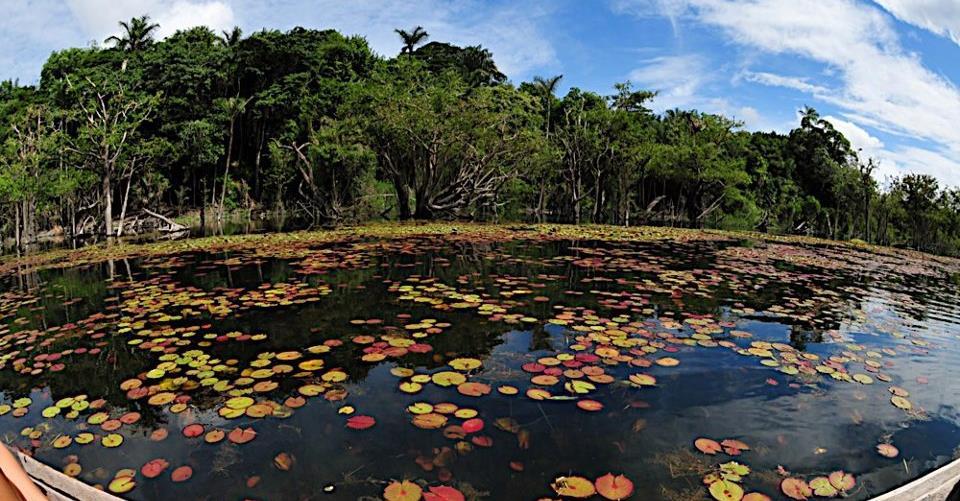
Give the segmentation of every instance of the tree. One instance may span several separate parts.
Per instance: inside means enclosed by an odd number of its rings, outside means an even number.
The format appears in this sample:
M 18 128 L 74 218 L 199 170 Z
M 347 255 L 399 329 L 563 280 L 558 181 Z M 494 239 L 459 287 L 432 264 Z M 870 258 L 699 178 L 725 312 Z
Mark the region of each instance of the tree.
M 933 176 L 921 174 L 908 174 L 894 181 L 890 191 L 903 207 L 905 217 L 898 222 L 901 232 L 910 235 L 910 246 L 917 250 L 927 249 L 931 245 L 932 225 L 936 215 L 935 210 L 938 202 L 939 184 Z
M 121 21 L 119 24 L 123 31 L 122 35 L 108 37 L 104 42 L 113 44 L 115 48 L 123 51 L 132 52 L 140 51 L 153 44 L 153 32 L 159 28 L 159 24 L 151 23 L 148 15 L 133 18 L 128 22 Z
M 421 26 L 417 26 L 409 32 L 402 29 L 396 29 L 394 30 L 401 38 L 403 45 L 401 50 L 401 54 L 411 54 L 418 45 L 426 40 L 430 36 Z
M 750 181 L 746 173 L 744 159 L 730 153 L 737 147 L 738 136 L 734 132 L 739 123 L 721 116 L 685 111 L 669 110 L 664 119 L 659 144 L 654 155 L 653 168 L 678 189 L 676 195 L 686 214 L 686 223 L 693 226 L 703 226 L 705 218 L 728 202 L 743 202 L 740 190 Z
M 251 99 L 244 99 L 237 96 L 219 100 L 218 102 L 221 111 L 227 118 L 228 125 L 227 132 L 229 138 L 227 143 L 225 166 L 218 214 L 217 215 L 218 221 L 222 218 L 229 180 L 229 173 L 231 165 L 232 152 L 234 147 L 235 126 L 238 118 L 245 113 L 247 105 Z
M 221 42 L 225 47 L 231 48 L 235 47 L 239 45 L 243 38 L 243 30 L 239 26 L 235 26 L 229 31 L 221 31 Z
M 354 120 L 339 121 L 324 120 L 318 130 L 310 134 L 308 141 L 301 143 L 288 139 L 286 143 L 275 139 L 273 154 L 279 162 L 293 164 L 299 174 L 298 192 L 301 202 L 314 221 L 338 222 L 348 217 L 360 201 L 359 196 L 364 182 L 371 182 L 370 176 L 376 163 L 376 156 L 363 142 L 362 130 Z
M 118 160 L 129 146 L 132 138 L 137 131 L 154 113 L 160 96 L 139 93 L 124 81 L 124 72 L 99 71 L 88 75 L 78 75 L 72 78 L 67 77 L 67 84 L 74 97 L 74 108 L 71 112 L 74 118 L 73 133 L 65 136 L 69 149 L 83 158 L 86 166 L 100 177 L 104 230 L 104 235 L 110 236 L 113 231 L 113 182 Z
M 53 171 L 44 169 L 44 164 L 50 160 L 54 153 L 57 131 L 53 129 L 53 119 L 47 107 L 41 104 L 29 106 L 16 116 L 10 126 L 12 133 L 5 145 L 6 152 L 0 175 L 0 198 L 15 205 L 15 240 L 19 246 L 32 243 L 36 240 L 37 228 L 37 210 L 38 198 L 43 194 L 43 178 Z
M 480 88 L 468 93 L 469 87 L 456 74 L 448 73 L 437 76 L 423 72 L 420 62 L 405 59 L 390 67 L 386 67 L 374 77 L 376 83 L 357 96 L 352 114 L 363 117 L 368 146 L 376 152 L 381 172 L 394 184 L 401 218 L 474 217 L 482 210 L 496 210 L 500 188 L 513 174 L 526 143 L 524 124 L 533 108 L 530 100 L 511 87 Z M 410 192 L 414 195 L 415 209 L 412 214 L 408 205 Z
M 556 92 L 563 75 L 558 75 L 546 78 L 539 76 L 534 77 L 533 83 L 536 90 L 542 97 L 544 117 L 544 129 L 546 134 L 550 135 L 550 119 Z

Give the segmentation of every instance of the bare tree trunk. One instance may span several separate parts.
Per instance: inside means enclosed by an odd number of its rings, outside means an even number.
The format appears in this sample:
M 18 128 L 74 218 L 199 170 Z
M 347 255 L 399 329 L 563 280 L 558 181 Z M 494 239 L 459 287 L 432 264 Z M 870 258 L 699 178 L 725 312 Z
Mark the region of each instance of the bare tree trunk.
M 545 200 L 545 175 L 540 180 L 539 186 L 539 190 L 537 206 L 536 213 L 538 223 L 544 223 L 544 214 L 545 210 L 544 206 Z
M 113 222 L 112 215 L 112 198 L 111 175 L 110 169 L 108 165 L 105 165 L 102 181 L 102 189 L 104 201 L 104 220 L 105 228 L 104 235 L 111 236 L 112 232 L 112 226 Z
M 261 127 L 260 135 L 254 166 L 254 185 L 253 190 L 254 198 L 260 203 L 261 197 L 260 168 L 263 148 L 265 141 L 265 127 Z
M 120 237 L 122 234 L 125 218 L 128 203 L 132 177 L 133 174 L 132 171 L 130 176 L 128 176 L 123 200 L 122 205 L 118 228 L 115 236 Z
M 222 220 L 226 195 L 231 158 L 234 140 L 234 125 L 235 119 L 231 117 L 230 124 L 228 147 L 227 151 L 225 169 L 222 185 L 222 191 L 220 200 L 218 216 L 217 217 L 218 221 Z
M 14 230 L 14 234 L 16 246 L 18 250 L 22 247 L 21 231 L 21 225 L 20 208 L 16 205 L 14 205 L 15 221 Z

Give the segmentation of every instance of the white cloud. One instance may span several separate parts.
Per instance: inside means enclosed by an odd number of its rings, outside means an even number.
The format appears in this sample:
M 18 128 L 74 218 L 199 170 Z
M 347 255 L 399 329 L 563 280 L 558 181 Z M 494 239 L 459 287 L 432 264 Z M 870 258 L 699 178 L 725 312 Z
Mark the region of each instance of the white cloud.
M 859 156 L 865 163 L 869 157 L 873 159 L 879 164 L 872 176 L 882 183 L 893 177 L 897 177 L 909 173 L 931 174 L 946 184 L 953 186 L 960 186 L 960 163 L 952 158 L 950 152 L 934 150 L 912 146 L 901 146 L 887 147 L 884 142 L 853 122 L 827 115 L 823 118 L 828 121 L 849 140 L 854 149 L 859 150 Z
M 51 47 L 58 47 L 65 40 L 75 40 L 77 44 L 84 40 L 83 35 L 73 24 L 69 10 L 58 0 L 14 0 L 3 5 L 3 14 L 0 23 L 0 79 L 18 79 L 24 84 L 34 83 L 38 80 L 42 65 L 51 51 Z
M 310 8 L 305 8 L 302 3 L 282 0 L 233 0 L 240 23 L 246 29 L 257 29 L 263 26 L 285 29 L 297 26 L 337 29 L 344 33 L 364 36 L 374 50 L 383 55 L 392 56 L 399 52 L 401 44 L 393 30 L 397 28 L 408 29 L 420 24 L 430 35 L 429 40 L 443 41 L 463 46 L 481 44 L 492 52 L 499 68 L 512 79 L 524 79 L 543 71 L 556 70 L 559 65 L 555 51 L 544 29 L 543 22 L 553 11 L 555 5 L 544 1 L 534 1 L 515 4 L 507 3 L 480 2 L 473 0 L 428 0 L 413 2 L 399 2 L 387 0 L 319 0 L 310 2 Z
M 862 126 L 932 144 L 933 148 L 905 147 L 888 151 L 887 158 L 896 161 L 898 169 L 912 168 L 919 171 L 938 172 L 939 177 L 952 183 L 960 182 L 960 166 L 955 159 L 960 158 L 960 127 L 955 126 L 960 113 L 960 91 L 955 84 L 943 76 L 927 69 L 917 55 L 905 51 L 901 45 L 891 20 L 882 10 L 856 0 L 820 0 L 816 2 L 791 2 L 779 0 L 685 0 L 682 10 L 672 1 L 669 8 L 695 21 L 718 28 L 734 42 L 751 50 L 770 54 L 799 56 L 825 65 L 839 83 L 837 88 L 831 89 L 806 80 L 763 73 L 755 73 L 755 81 L 797 89 L 838 107 L 844 115 Z M 638 0 L 633 3 L 642 9 L 651 7 L 651 0 Z M 925 167 L 921 161 L 931 162 Z
M 707 63 L 706 59 L 699 55 L 693 54 L 674 56 L 663 56 L 645 60 L 641 62 L 642 66 L 630 72 L 628 79 L 642 87 L 659 92 L 653 103 L 658 110 L 692 106 L 701 101 L 698 92 L 708 78 Z
M 956 0 L 873 0 L 902 21 L 922 28 L 941 36 L 949 38 L 960 45 L 960 3 Z
M 119 32 L 118 22 L 144 15 L 149 15 L 152 21 L 160 25 L 156 35 L 161 38 L 166 37 L 181 29 L 204 25 L 216 31 L 229 29 L 235 22 L 233 9 L 229 2 L 224 0 L 67 0 L 67 5 L 88 35 L 99 41 Z
M 873 136 L 867 131 L 856 124 L 833 116 L 828 115 L 823 118 L 831 123 L 835 129 L 843 134 L 855 149 L 863 150 L 868 156 L 883 149 L 885 144 L 878 138 Z
M 743 73 L 741 76 L 745 80 L 770 86 L 777 86 L 790 88 L 816 95 L 823 95 L 828 93 L 829 89 L 819 85 L 811 84 L 807 78 L 786 76 L 763 72 L 748 72 Z

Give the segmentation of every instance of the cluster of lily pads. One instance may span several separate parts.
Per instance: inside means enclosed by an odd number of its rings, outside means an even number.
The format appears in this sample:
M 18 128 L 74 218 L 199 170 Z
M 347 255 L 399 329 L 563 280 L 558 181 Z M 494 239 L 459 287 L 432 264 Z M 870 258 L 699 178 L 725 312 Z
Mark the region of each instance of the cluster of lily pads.
M 510 416 L 489 415 L 484 398 L 563 404 L 564 412 L 603 413 L 611 386 L 638 392 L 662 391 L 664 377 L 693 350 L 725 350 L 754 359 L 769 372 L 768 384 L 779 385 L 782 377 L 795 389 L 839 382 L 866 388 L 879 381 L 888 385 L 883 397 L 910 417 L 925 416 L 896 374 L 898 355 L 926 355 L 930 341 L 892 329 L 902 343 L 876 349 L 850 340 L 838 327 L 840 320 L 863 322 L 844 299 L 857 293 L 853 286 L 828 286 L 829 275 L 870 260 L 871 272 L 880 279 L 892 278 L 897 256 L 771 242 L 765 247 L 741 248 L 723 234 L 654 233 L 666 245 L 719 246 L 715 268 L 699 268 L 684 262 L 690 255 L 635 244 L 652 238 L 645 230 L 604 233 L 609 245 L 572 244 L 564 254 L 542 258 L 514 255 L 497 244 L 531 239 L 525 232 L 483 226 L 438 237 L 430 227 L 367 241 L 355 236 L 283 237 L 256 245 L 233 239 L 219 243 L 233 254 L 213 260 L 217 267 L 243 268 L 271 259 L 288 260 L 295 274 L 281 281 L 211 288 L 183 284 L 178 273 L 190 263 L 176 247 L 139 248 L 148 276 L 116 280 L 102 310 L 61 324 L 35 326 L 30 316 L 39 302 L 37 293 L 0 295 L 0 369 L 22 377 L 45 377 L 53 390 L 56 378 L 86 358 L 112 364 L 120 357 L 139 357 L 141 363 L 116 385 L 130 403 L 187 421 L 175 438 L 202 447 L 240 447 L 273 428 L 267 420 L 287 418 L 316 399 L 331 403 L 346 429 L 363 432 L 383 420 L 405 420 L 416 429 L 433 430 L 446 444 L 414 460 L 431 479 L 387 479 L 381 495 L 389 501 L 465 499 L 450 467 L 452 459 L 496 446 L 492 430 L 514 435 L 518 449 L 529 448 L 530 432 Z M 331 277 L 342 270 L 381 270 L 385 256 L 447 251 L 459 242 L 484 245 L 479 251 L 485 260 L 528 267 L 529 274 L 403 274 L 402 278 L 371 277 L 369 283 L 382 285 L 392 305 L 410 312 L 350 320 L 340 327 L 349 334 L 335 337 L 312 331 L 310 344 L 275 350 L 268 333 L 221 327 L 244 316 L 323 305 L 339 290 Z M 85 447 L 117 448 L 134 435 L 121 433 L 143 425 L 142 414 L 102 395 L 62 394 L 39 411 L 44 421 L 21 428 L 18 445 L 39 455 L 49 448 L 82 452 L 93 463 L 102 451 L 90 452 Z M 469 353 L 439 353 L 435 346 L 465 315 L 491 325 L 550 332 L 564 339 L 550 349 L 526 354 L 508 367 L 509 381 L 494 378 L 482 359 Z M 346 359 L 370 367 L 386 363 L 396 380 L 396 414 L 373 416 L 351 400 L 352 372 L 343 366 Z M 165 458 L 156 458 L 114 471 L 104 488 L 121 495 L 162 476 L 176 483 L 190 481 L 197 466 Z M 628 472 L 590 478 L 573 474 L 558 475 L 550 486 L 557 497 L 627 499 L 635 493 Z M 701 479 L 708 493 L 719 501 L 761 501 L 770 497 L 745 487 L 751 468 L 740 458 L 719 464 Z M 813 353 L 793 344 L 759 339 L 741 325 L 745 319 L 787 321 L 819 333 L 833 352 L 827 355 Z M 793 499 L 847 495 L 858 485 L 851 474 L 839 470 L 825 476 L 788 476 L 779 483 L 782 494 Z M 689 311 L 688 302 L 716 300 L 720 293 L 737 298 L 777 284 L 777 302 L 730 301 L 714 311 Z M 706 455 L 740 456 L 751 449 L 743 440 L 697 438 L 693 446 Z M 33 398 L 21 395 L 0 404 L 0 415 L 18 420 L 30 414 Z M 429 388 L 476 400 L 475 406 L 414 397 Z M 296 470 L 294 457 L 282 451 L 271 462 L 278 471 Z M 62 468 L 67 475 L 83 477 L 84 469 L 74 453 Z M 875 452 L 886 459 L 900 455 L 893 443 L 881 442 Z M 565 241 L 572 235 L 565 229 L 549 233 L 545 228 L 538 238 Z M 155 427 L 146 436 L 154 442 L 169 439 L 167 428 Z M 912 263 L 917 274 L 935 275 L 933 265 Z M 65 266 L 62 262 L 33 260 L 36 268 Z M 243 356 L 226 357 L 224 348 L 240 346 Z M 434 256 L 438 271 L 450 267 L 451 260 Z M 87 250 L 78 261 L 96 262 L 100 256 Z M 206 412 L 219 417 L 216 426 L 198 418 Z M 517 475 L 525 471 L 522 461 L 508 465 Z M 561 472 L 579 465 L 557 465 Z

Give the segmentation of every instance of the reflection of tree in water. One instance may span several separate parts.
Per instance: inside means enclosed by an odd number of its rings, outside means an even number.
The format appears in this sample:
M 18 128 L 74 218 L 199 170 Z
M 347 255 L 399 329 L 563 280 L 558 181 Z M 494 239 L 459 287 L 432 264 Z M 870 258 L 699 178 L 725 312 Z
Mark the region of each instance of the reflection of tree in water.
M 801 351 L 805 350 L 808 343 L 823 343 L 823 330 L 810 330 L 798 324 L 791 324 L 789 330 L 790 344 L 795 348 Z

